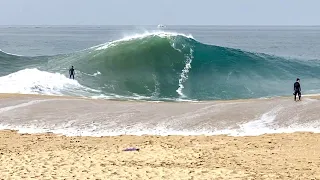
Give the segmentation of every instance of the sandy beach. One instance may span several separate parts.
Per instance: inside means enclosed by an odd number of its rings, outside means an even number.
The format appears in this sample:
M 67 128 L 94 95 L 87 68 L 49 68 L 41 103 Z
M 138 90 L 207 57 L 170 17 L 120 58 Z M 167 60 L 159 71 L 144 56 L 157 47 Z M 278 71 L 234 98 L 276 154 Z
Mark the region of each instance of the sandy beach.
M 0 167 L 1 179 L 121 179 L 320 179 L 320 134 L 306 133 L 274 134 L 250 137 L 206 136 L 126 136 L 104 137 L 68 137 L 51 134 L 20 134 L 10 130 L 0 131 L 0 142 L 1 162 Z M 121 151 L 129 147 L 137 147 L 140 151 Z

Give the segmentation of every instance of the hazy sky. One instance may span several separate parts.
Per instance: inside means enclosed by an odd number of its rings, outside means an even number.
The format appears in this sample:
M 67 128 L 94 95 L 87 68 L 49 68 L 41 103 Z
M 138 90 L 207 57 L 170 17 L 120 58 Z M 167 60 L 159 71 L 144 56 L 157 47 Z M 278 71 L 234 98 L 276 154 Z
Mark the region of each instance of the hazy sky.
M 154 25 L 158 24 L 195 25 L 320 25 L 320 0 L 0 0 L 0 24 L 3 25 L 110 25 L 108 24 L 117 25 L 121 24 L 128 25 Z

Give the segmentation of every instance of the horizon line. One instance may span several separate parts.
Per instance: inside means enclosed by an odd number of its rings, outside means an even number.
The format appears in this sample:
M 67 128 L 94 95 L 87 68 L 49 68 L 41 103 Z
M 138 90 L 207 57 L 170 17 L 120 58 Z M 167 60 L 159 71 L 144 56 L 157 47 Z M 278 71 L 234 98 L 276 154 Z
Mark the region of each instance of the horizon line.
M 10 24 L 0 24 L 0 26 L 157 26 L 160 24 L 79 24 L 81 25 L 73 24 Z M 287 27 L 298 26 L 302 27 L 313 26 L 320 26 L 320 24 L 308 25 L 298 25 L 300 24 L 294 25 L 281 25 L 273 24 L 275 25 L 269 24 L 271 25 L 266 24 L 256 25 L 247 25 L 243 24 L 243 25 L 238 24 L 234 25 L 230 24 L 162 24 L 160 25 L 171 26 L 276 26 Z

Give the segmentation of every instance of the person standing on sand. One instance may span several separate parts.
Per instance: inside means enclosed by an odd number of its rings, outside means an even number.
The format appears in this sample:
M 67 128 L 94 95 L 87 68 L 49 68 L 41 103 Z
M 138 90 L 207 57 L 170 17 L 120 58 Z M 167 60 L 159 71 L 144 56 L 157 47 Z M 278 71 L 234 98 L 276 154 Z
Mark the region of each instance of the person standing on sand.
M 294 84 L 294 94 L 293 92 L 294 97 L 294 101 L 296 101 L 296 95 L 300 96 L 299 97 L 299 102 L 301 99 L 301 91 L 300 80 L 301 79 L 297 78 L 295 83 Z
M 70 80 L 72 76 L 73 80 L 74 78 L 75 71 L 73 65 L 69 70 Z

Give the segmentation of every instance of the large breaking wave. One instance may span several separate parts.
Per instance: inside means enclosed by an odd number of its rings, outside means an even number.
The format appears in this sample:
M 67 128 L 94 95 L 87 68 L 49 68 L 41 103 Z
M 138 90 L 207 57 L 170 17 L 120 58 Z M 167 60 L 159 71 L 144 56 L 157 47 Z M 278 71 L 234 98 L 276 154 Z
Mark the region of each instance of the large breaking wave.
M 25 93 L 48 94 L 81 96 L 103 98 L 133 98 L 153 100 L 205 100 L 251 98 L 288 95 L 292 94 L 292 85 L 295 78 L 300 77 L 304 93 L 318 93 L 320 89 L 320 82 L 318 78 L 320 74 L 320 65 L 318 61 L 297 60 L 250 52 L 219 46 L 204 44 L 187 35 L 164 32 L 155 32 L 136 35 L 86 49 L 81 51 L 68 54 L 49 56 L 28 57 L 9 54 L 0 51 L 0 93 Z M 68 69 L 72 64 L 76 69 L 76 80 L 68 80 Z

